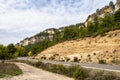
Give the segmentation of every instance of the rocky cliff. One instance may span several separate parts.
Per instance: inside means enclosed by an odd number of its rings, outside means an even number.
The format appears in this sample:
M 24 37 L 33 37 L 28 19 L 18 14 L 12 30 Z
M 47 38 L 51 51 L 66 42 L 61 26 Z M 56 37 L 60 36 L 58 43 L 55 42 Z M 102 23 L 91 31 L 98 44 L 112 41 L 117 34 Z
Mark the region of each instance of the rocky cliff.
M 59 28 L 61 29 L 50 28 L 48 29 L 47 29 L 29 38 L 27 38 L 23 40 L 19 43 L 15 44 L 18 46 L 26 46 L 30 44 L 35 44 L 33 43 L 41 42 L 45 40 L 49 40 L 52 41 L 55 33 L 57 31 L 55 30 L 60 30 L 61 31 L 63 29 Z
M 88 26 L 86 25 L 90 22 L 93 22 L 95 17 L 98 16 L 99 18 L 103 18 L 106 14 L 110 14 L 111 15 L 115 13 L 115 11 L 117 11 L 120 7 L 120 0 L 116 0 L 116 4 L 115 4 L 111 2 L 110 1 L 109 5 L 106 6 L 101 9 L 97 9 L 96 12 L 88 16 L 87 20 L 86 20 L 84 25 L 85 25 L 86 28 Z

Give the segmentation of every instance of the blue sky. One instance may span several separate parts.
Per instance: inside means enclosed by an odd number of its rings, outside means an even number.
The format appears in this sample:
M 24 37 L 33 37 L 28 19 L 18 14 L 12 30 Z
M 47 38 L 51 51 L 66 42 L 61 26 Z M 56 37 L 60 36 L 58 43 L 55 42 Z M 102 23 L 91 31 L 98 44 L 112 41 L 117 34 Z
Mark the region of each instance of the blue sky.
M 108 5 L 110 1 L 113 1 L 115 3 L 116 0 L 0 0 L 0 43 L 6 45 L 10 43 L 16 43 L 24 39 L 24 38 L 32 36 L 39 32 L 52 27 L 57 28 L 68 25 L 78 23 L 83 22 L 86 20 L 87 16 L 95 12 L 97 10 L 95 9 L 101 8 L 106 5 Z

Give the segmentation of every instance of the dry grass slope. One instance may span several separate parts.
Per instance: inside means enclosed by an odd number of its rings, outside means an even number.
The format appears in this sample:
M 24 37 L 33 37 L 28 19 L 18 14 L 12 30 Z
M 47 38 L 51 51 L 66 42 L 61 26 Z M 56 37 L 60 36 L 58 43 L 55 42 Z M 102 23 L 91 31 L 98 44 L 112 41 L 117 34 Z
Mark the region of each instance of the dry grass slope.
M 62 43 L 60 43 L 45 50 L 36 56 L 36 58 L 42 59 L 55 60 L 70 61 L 74 61 L 77 57 L 77 61 L 82 62 L 93 63 L 97 63 L 101 60 L 105 61 L 105 63 L 120 63 L 120 30 L 114 30 L 116 31 L 111 31 L 105 34 L 107 35 L 103 36 L 98 36 L 94 38 L 88 37 L 89 38 L 80 39 L 76 40 L 66 41 Z

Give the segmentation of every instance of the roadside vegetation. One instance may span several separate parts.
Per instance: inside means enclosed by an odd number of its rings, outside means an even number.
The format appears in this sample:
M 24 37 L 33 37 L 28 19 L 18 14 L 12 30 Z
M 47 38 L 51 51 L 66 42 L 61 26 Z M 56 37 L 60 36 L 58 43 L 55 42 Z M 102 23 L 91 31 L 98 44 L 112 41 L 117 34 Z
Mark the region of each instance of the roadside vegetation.
M 10 63 L 0 63 L 0 78 L 11 76 L 14 76 L 22 74 L 21 68 L 20 70 L 19 67 L 14 64 Z
M 35 67 L 45 70 L 55 73 L 62 74 L 62 75 L 66 75 L 66 76 L 74 78 L 76 80 L 120 80 L 120 76 L 115 76 L 117 75 L 112 72 L 109 72 L 98 70 L 85 69 L 81 67 L 78 65 L 64 66 L 66 65 L 60 65 L 48 63 L 43 63 L 39 61 L 40 62 L 35 62 L 27 61 L 21 60 L 23 61 L 18 61 L 21 62 L 26 63 Z

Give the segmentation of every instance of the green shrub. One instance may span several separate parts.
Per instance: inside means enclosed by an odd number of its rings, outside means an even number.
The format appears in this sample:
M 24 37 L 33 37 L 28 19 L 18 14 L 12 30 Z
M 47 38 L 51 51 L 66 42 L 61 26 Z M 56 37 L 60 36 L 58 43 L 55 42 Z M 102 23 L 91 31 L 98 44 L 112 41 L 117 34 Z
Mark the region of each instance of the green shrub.
M 73 61 L 76 62 L 80 61 L 79 60 L 78 57 L 74 57 Z
M 73 77 L 77 80 L 84 80 L 86 78 L 86 74 L 84 70 L 85 69 L 83 69 L 79 67 L 78 67 L 73 74 Z
M 120 22 L 120 8 L 119 10 L 115 12 L 114 19 L 116 22 Z
M 106 64 L 106 61 L 104 60 L 99 60 L 99 64 Z
M 42 63 L 42 62 L 39 61 L 34 64 L 36 67 L 40 67 Z
M 67 66 L 67 71 L 68 71 L 66 75 L 70 77 L 73 77 L 73 73 L 75 72 L 78 67 L 79 67 L 81 66 L 72 65 L 68 67 Z

